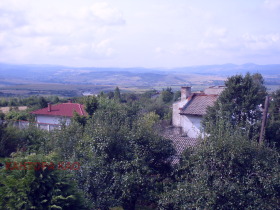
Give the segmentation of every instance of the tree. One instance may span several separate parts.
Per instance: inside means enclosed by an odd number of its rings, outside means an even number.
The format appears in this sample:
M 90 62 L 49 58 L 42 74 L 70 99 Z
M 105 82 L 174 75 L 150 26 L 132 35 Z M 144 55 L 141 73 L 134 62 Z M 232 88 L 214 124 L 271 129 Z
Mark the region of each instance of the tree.
M 121 205 L 126 210 L 131 210 L 135 209 L 136 202 L 142 199 L 151 197 L 149 193 L 154 190 L 155 186 L 154 184 L 160 181 L 171 169 L 170 165 L 171 157 L 175 153 L 170 140 L 166 140 L 157 135 L 153 132 L 152 123 L 159 118 L 153 113 L 142 116 L 137 108 L 103 98 L 98 109 L 86 125 L 83 138 L 80 140 L 76 151 L 82 166 L 82 170 L 77 174 L 77 178 L 84 191 L 90 195 L 96 209 L 109 209 L 107 208 Z
M 114 100 L 117 102 L 121 102 L 121 96 L 120 91 L 118 87 L 116 87 L 114 91 Z
M 161 92 L 162 101 L 165 103 L 166 103 L 170 102 L 173 98 L 174 93 L 173 93 L 171 88 L 166 88 L 166 90 L 162 89 L 164 90 Z
M 111 91 L 107 93 L 108 98 L 110 99 L 114 98 L 114 92 Z
M 261 74 L 252 74 L 247 73 L 245 76 L 239 75 L 229 77 L 225 83 L 226 88 L 221 94 L 218 99 L 215 103 L 213 107 L 209 107 L 202 123 L 204 128 L 207 133 L 211 133 L 211 130 L 216 126 L 219 119 L 223 119 L 227 122 L 229 122 L 234 126 L 240 126 L 244 128 L 249 129 L 252 135 L 254 129 L 259 126 L 261 117 L 261 112 L 258 106 L 264 103 L 266 93 L 265 88 Z
M 86 112 L 90 115 L 88 116 L 92 116 L 95 111 L 97 110 L 98 106 L 98 99 L 94 96 L 88 96 L 84 98 L 84 103 Z
M 0 109 L 0 125 L 2 122 L 1 121 L 5 119 L 5 115 Z
M 176 91 L 174 94 L 174 101 L 177 101 L 181 96 L 181 91 Z
M 20 137 L 20 132 L 17 128 L 10 126 L 5 125 L 7 124 L 1 124 L 0 127 L 0 157 L 9 157 L 12 152 L 16 152 L 17 150 L 18 149 L 22 147 L 25 143 Z
M 230 125 L 220 121 L 218 126 L 214 129 L 211 136 L 208 136 L 201 144 L 194 148 L 190 148 L 185 151 L 182 157 L 180 164 L 174 174 L 174 182 L 166 186 L 165 194 L 163 193 L 159 202 L 161 209 L 278 209 L 280 205 L 280 193 L 279 189 L 280 183 L 280 176 L 279 153 L 272 149 L 265 146 L 260 146 L 248 138 L 247 132 L 240 128 L 234 128 Z
M 74 209 L 90 209 L 73 179 L 70 174 L 63 171 L 55 169 L 51 169 L 42 165 L 43 162 L 50 164 L 52 162 L 57 167 L 57 161 L 54 155 L 43 156 L 39 155 L 30 155 L 25 157 L 21 157 L 19 152 L 13 159 L 5 159 L 6 164 L 12 162 L 13 166 L 8 169 L 4 168 L 0 169 L 0 208 L 3 209 L 67 209 L 71 210 Z M 35 163 L 34 167 L 24 170 L 20 165 L 27 162 Z M 17 167 L 14 168 L 16 162 Z M 30 167 L 29 165 L 24 167 Z
M 85 125 L 87 121 L 87 117 L 83 115 L 84 116 L 79 115 L 76 111 L 73 113 L 73 116 L 71 120 L 72 122 L 76 122 L 83 126 L 85 126 Z
M 45 98 L 44 97 L 40 97 L 39 100 L 39 106 L 40 108 L 44 108 L 48 106 L 48 104 Z
M 280 89 L 279 89 L 272 94 L 269 109 L 269 115 L 266 129 L 265 136 L 268 141 L 273 145 L 274 144 L 279 151 L 280 149 Z

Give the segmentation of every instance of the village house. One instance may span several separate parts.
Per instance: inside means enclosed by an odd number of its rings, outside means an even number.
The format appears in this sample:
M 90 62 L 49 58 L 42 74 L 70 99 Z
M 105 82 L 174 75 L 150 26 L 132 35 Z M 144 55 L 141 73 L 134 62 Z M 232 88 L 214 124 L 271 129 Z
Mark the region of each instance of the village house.
M 214 86 L 206 89 L 202 92 L 192 93 L 191 87 L 181 87 L 181 100 L 173 104 L 172 123 L 175 128 L 179 128 L 183 135 L 192 138 L 197 138 L 201 133 L 201 122 L 203 117 L 206 113 L 207 106 L 213 106 L 218 97 L 225 87 L 223 86 Z
M 77 103 L 72 103 L 69 99 L 68 103 L 64 103 L 53 105 L 49 103 L 48 107 L 30 112 L 35 115 L 35 120 L 39 128 L 45 129 L 49 131 L 59 127 L 63 122 L 67 125 L 69 125 L 74 114 L 74 112 L 82 116 L 86 116 L 87 114 L 84 108 L 84 105 Z

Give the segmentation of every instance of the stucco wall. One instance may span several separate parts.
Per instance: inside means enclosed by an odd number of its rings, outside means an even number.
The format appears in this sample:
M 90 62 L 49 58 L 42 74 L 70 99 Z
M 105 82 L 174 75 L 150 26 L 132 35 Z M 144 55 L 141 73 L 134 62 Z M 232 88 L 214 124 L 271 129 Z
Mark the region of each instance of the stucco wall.
M 172 122 L 173 126 L 181 126 L 180 113 L 179 115 L 180 111 L 179 108 L 182 108 L 187 101 L 180 101 L 173 103 L 172 112 Z
M 197 138 L 200 134 L 201 122 L 202 118 L 201 116 L 185 115 L 181 115 L 180 119 L 181 121 L 181 125 L 184 133 L 185 133 L 189 136 L 187 137 Z
M 52 116 L 48 116 L 38 115 L 36 118 L 38 123 L 42 123 L 55 124 L 60 124 L 64 122 L 66 122 L 66 124 L 68 124 L 72 121 L 71 120 L 70 118 L 62 117 Z

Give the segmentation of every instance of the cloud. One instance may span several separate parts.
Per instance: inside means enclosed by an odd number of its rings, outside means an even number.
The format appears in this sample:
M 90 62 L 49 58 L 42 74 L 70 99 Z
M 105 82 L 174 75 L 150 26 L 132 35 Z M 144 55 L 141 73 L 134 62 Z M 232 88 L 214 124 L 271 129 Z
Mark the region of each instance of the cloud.
M 269 9 L 276 10 L 276 9 L 280 9 L 280 0 L 265 0 L 264 3 L 265 7 Z
M 28 62 L 32 63 L 34 59 L 33 55 L 49 60 L 67 57 L 74 58 L 82 58 L 91 60 L 108 58 L 117 52 L 112 46 L 114 40 L 114 36 L 125 24 L 125 20 L 121 12 L 107 3 L 96 3 L 86 7 L 81 6 L 76 8 L 68 7 L 64 9 L 57 8 L 52 10 L 52 7 L 47 7 L 37 11 L 31 8 L 32 3 L 29 8 L 22 4 L 16 5 L 17 0 L 12 0 L 13 6 L 5 3 L 0 3 L 0 39 L 1 43 L 0 50 L 0 61 L 18 60 L 18 62 Z
M 3 9 L 0 8 L 0 29 L 3 30 L 11 29 L 11 28 L 24 26 L 27 22 L 23 13 L 19 11 L 18 12 L 12 11 L 7 10 Z
M 278 33 L 267 34 L 261 35 L 254 35 L 247 33 L 242 36 L 242 39 L 243 37 L 245 47 L 252 50 L 259 50 L 257 51 L 266 50 L 272 50 L 272 51 L 276 50 L 280 50 L 280 34 Z
M 94 4 L 90 7 L 88 12 L 88 16 L 93 17 L 94 20 L 95 18 L 101 21 L 103 22 L 101 23 L 112 25 L 121 25 L 125 24 L 125 21 L 121 12 L 115 8 L 109 6 L 109 4 L 104 2 L 100 2 Z

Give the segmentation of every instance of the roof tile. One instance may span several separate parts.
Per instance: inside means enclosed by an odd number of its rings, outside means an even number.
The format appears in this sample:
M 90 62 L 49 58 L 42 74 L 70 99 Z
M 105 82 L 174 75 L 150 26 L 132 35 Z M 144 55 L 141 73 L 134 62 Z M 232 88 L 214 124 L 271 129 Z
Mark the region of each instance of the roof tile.
M 212 95 L 198 94 L 194 94 L 190 100 L 182 109 L 180 113 L 180 114 L 197 115 L 205 115 L 208 106 L 213 106 L 215 101 L 218 99 L 218 95 Z
M 63 104 L 51 105 L 51 110 L 50 112 L 48 107 L 31 112 L 32 114 L 39 115 L 58 116 L 73 117 L 74 111 L 75 111 L 80 115 L 87 115 L 87 114 L 84 109 L 84 105 L 76 103 L 61 103 Z

